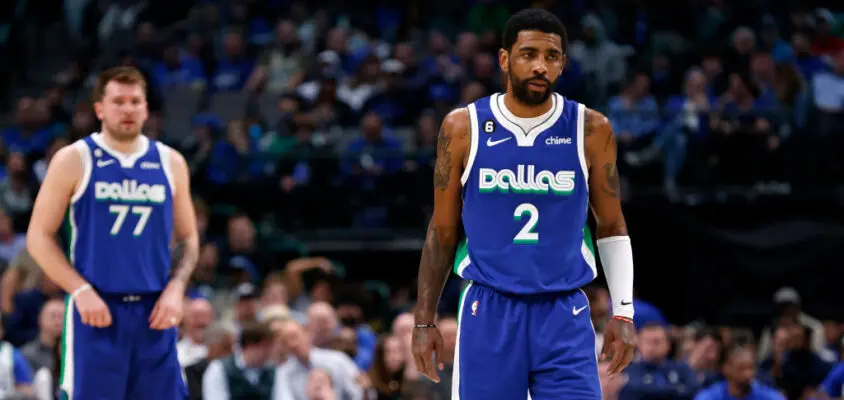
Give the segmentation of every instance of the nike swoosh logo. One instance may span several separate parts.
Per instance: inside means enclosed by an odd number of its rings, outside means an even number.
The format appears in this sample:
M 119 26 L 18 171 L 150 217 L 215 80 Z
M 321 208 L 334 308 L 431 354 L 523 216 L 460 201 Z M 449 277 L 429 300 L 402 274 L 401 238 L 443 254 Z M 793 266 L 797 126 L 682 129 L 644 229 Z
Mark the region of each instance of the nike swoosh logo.
M 628 305 L 632 304 L 632 302 L 626 302 L 622 300 L 621 303 L 621 305 L 625 306 Z
M 577 316 L 579 314 L 588 307 L 588 305 L 580 308 L 577 308 L 573 307 L 573 312 L 572 310 L 573 315 Z
M 487 143 L 488 146 L 491 147 L 507 141 L 511 139 L 513 137 L 509 137 L 494 141 L 493 142 L 492 138 L 488 138 Z
M 97 163 L 97 167 L 104 167 L 114 163 L 115 160 L 111 159 L 112 160 L 98 160 Z

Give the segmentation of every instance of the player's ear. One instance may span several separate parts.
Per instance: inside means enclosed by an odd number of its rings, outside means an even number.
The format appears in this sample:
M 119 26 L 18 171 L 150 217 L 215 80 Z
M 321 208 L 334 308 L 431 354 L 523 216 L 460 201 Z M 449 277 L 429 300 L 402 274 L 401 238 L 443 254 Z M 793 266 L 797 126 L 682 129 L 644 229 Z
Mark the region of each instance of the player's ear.
M 104 113 L 103 108 L 103 103 L 100 101 L 96 101 L 98 102 L 94 102 L 93 106 L 96 115 L 99 120 L 102 120 L 103 118 Z
M 499 61 L 499 66 L 502 72 L 509 73 L 509 53 L 506 49 L 502 48 L 499 51 L 498 57 Z

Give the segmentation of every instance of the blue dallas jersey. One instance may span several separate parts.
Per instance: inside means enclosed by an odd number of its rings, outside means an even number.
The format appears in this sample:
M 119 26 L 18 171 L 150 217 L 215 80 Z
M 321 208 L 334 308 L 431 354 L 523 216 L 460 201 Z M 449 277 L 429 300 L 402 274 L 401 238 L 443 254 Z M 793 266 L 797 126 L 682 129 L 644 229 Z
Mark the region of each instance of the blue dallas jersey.
M 471 148 L 467 166 L 461 180 L 463 184 L 463 203 L 462 220 L 467 239 L 458 247 L 454 269 L 459 276 L 503 292 L 518 294 L 531 294 L 573 290 L 585 286 L 597 276 L 594 253 L 587 225 L 588 199 L 588 175 L 584 147 L 584 106 L 554 93 L 553 107 L 543 122 L 528 132 L 507 118 L 508 113 L 503 104 L 503 95 L 497 94 L 480 100 L 468 106 L 471 123 Z
M 169 246 L 173 230 L 173 188 L 168 147 L 142 136 L 141 148 L 131 156 L 110 149 L 105 143 L 102 134 L 96 133 L 74 143 L 84 162 L 84 174 L 79 187 L 72 197 L 68 217 L 68 231 L 69 256 L 71 263 L 88 282 L 100 292 L 119 294 L 141 294 L 162 291 L 168 282 L 171 259 Z

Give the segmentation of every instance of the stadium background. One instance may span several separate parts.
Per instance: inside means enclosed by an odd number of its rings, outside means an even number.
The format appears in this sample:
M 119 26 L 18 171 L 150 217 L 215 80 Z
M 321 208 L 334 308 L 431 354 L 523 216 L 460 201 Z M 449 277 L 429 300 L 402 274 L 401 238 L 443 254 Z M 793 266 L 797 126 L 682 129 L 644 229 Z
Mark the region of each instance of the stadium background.
M 607 114 L 618 136 L 625 211 L 634 248 L 638 302 L 657 311 L 641 313 L 666 323 L 679 355 L 685 335 L 707 336 L 702 326 L 722 327 L 718 341 L 729 344 L 731 334 L 749 328 L 758 339 L 763 329 L 781 324 L 772 296 L 782 286 L 797 289 L 805 313 L 822 321 L 827 363 L 840 359 L 842 319 L 840 250 L 844 245 L 841 207 L 844 185 L 844 9 L 830 1 L 687 1 L 683 2 L 607 1 L 465 1 L 437 2 L 245 0 L 220 1 L 12 0 L 0 3 L 0 78 L 3 178 L 0 189 L 2 257 L 5 270 L 1 295 L 6 340 L 19 347 L 39 337 L 39 310 L 54 293 L 39 281 L 22 249 L 29 210 L 50 156 L 58 147 L 98 129 L 87 98 L 95 75 L 105 67 L 133 64 L 148 76 L 151 116 L 144 133 L 182 150 L 191 166 L 203 236 L 203 258 L 191 296 L 211 299 L 219 319 L 233 318 L 231 307 L 252 297 L 245 281 L 260 289 L 282 281 L 289 297 L 287 313 L 305 322 L 311 300 L 333 300 L 334 307 L 360 303 L 376 332 L 388 332 L 394 317 L 412 307 L 419 254 L 431 205 L 431 173 L 438 123 L 449 110 L 500 89 L 502 78 L 497 66 L 498 34 L 513 10 L 538 5 L 555 12 L 569 29 L 568 65 L 556 91 Z M 441 314 L 453 314 L 460 282 L 452 278 L 446 289 Z M 599 330 L 606 311 L 593 302 L 593 317 Z M 599 281 L 590 293 L 597 304 L 604 295 Z M 307 270 L 301 283 L 290 270 L 293 265 Z M 807 378 L 803 388 L 819 385 L 819 378 Z M 793 387 L 780 376 L 773 380 L 783 388 Z M 770 355 L 760 348 L 760 362 Z M 794 297 L 785 289 L 779 299 Z

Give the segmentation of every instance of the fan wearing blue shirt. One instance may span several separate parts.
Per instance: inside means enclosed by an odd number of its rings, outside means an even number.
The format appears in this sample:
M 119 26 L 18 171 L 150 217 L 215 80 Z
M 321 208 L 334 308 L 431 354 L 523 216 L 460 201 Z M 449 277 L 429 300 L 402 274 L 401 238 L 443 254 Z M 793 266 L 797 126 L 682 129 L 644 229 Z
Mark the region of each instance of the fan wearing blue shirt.
M 748 347 L 735 347 L 728 352 L 727 359 L 722 371 L 727 380 L 717 383 L 698 393 L 694 400 L 785 400 L 785 396 L 774 388 L 761 384 L 755 379 L 756 373 L 756 366 L 753 352 Z
M 822 383 L 821 390 L 830 398 L 836 399 L 844 397 L 844 361 L 839 361 L 834 367 Z
M 9 343 L 5 341 L 0 340 L 0 398 L 4 398 L 8 395 L 19 393 L 27 394 L 31 393 L 31 389 L 33 375 L 28 362 L 21 351 Z M 0 336 L 3 336 L 3 330 L 0 325 Z

